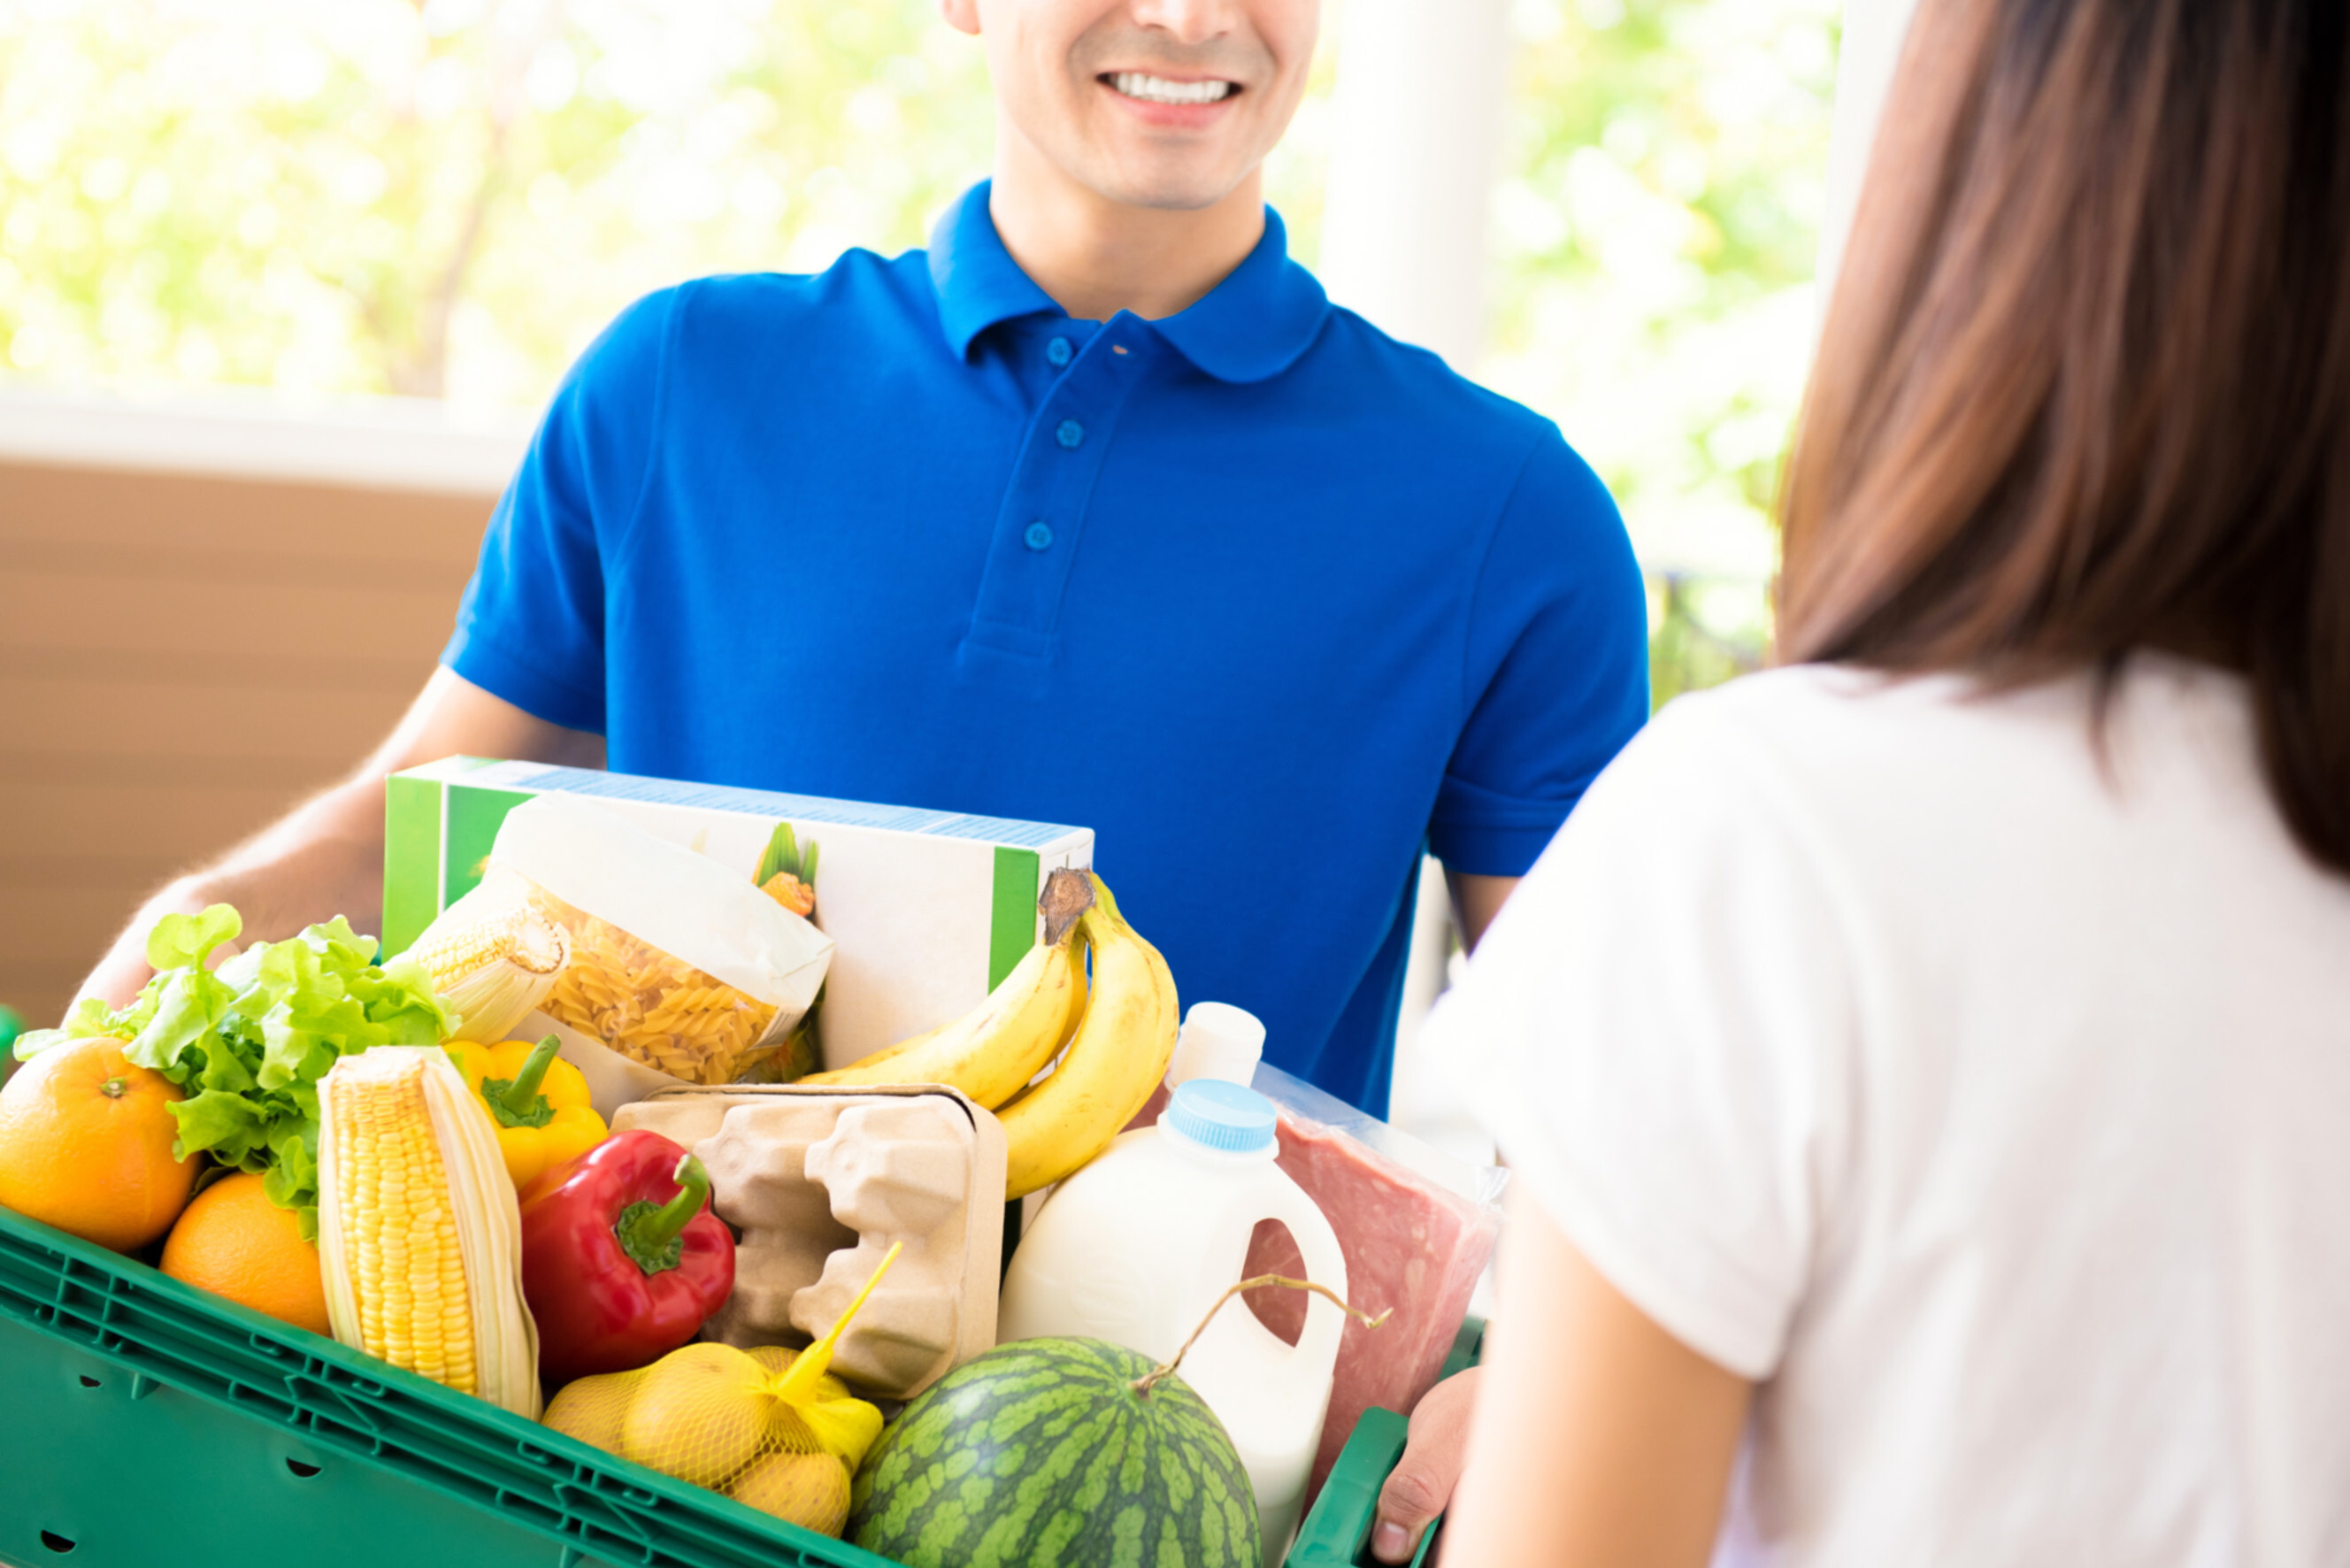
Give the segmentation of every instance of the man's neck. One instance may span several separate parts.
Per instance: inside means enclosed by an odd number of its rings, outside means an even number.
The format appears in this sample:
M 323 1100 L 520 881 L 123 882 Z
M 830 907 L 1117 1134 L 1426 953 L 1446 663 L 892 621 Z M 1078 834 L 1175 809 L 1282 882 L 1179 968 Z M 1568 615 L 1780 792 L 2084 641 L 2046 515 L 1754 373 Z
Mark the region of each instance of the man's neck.
M 1264 230 L 1261 171 L 1253 171 L 1232 192 L 1211 207 L 1193 210 L 1152 209 L 1109 201 L 1053 166 L 1008 124 L 1002 128 L 989 208 L 999 235 L 1014 262 L 1074 319 L 1105 321 L 1124 309 L 1149 320 L 1175 315 L 1201 298 L 1245 259 Z

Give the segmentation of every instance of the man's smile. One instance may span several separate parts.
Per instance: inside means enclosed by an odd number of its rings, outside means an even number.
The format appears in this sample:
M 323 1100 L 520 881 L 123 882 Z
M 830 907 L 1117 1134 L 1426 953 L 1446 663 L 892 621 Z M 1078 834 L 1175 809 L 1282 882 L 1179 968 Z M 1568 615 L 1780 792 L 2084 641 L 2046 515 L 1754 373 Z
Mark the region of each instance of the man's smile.
M 1212 105 L 1238 95 L 1243 90 L 1239 83 L 1221 78 L 1179 79 L 1143 72 L 1118 71 L 1103 73 L 1096 78 L 1123 97 L 1143 103 L 1186 107 Z

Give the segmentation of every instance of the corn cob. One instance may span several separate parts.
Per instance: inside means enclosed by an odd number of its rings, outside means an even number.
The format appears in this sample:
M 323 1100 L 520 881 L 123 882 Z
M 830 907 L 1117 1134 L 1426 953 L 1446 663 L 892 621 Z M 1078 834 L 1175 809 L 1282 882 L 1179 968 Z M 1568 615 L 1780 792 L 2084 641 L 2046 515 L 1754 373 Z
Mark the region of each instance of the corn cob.
M 802 846 L 796 838 L 792 825 L 787 821 L 778 824 L 753 876 L 753 882 L 783 908 L 804 918 L 812 918 L 816 903 L 816 881 L 820 846 L 813 838 Z
M 489 1043 L 504 1040 L 545 1002 L 569 960 L 570 945 L 567 931 L 529 903 L 512 904 L 485 916 L 449 922 L 449 915 L 467 916 L 466 900 L 434 923 L 405 955 L 424 969 L 442 1004 L 459 1018 L 456 1026 L 470 1039 Z
M 489 1119 L 439 1048 L 383 1046 L 340 1060 L 323 1081 L 320 1097 L 320 1253 L 330 1321 L 338 1341 L 447 1386 L 535 1418 L 538 1410 L 536 1331 L 521 1295 L 519 1210 Z

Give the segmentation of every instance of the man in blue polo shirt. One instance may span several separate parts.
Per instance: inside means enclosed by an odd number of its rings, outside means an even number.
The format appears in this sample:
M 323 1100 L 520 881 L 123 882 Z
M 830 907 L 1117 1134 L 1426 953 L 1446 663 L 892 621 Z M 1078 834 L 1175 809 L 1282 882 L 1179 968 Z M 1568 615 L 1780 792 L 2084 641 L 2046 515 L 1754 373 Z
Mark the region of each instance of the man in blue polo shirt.
M 226 860 L 161 894 L 91 985 L 120 996 L 143 978 L 135 943 L 157 909 L 230 899 L 265 936 L 378 898 L 383 772 L 453 752 L 606 764 L 622 771 L 1091 826 L 1100 869 L 1190 997 L 1233 1001 L 1265 1019 L 1268 1059 L 1377 1114 L 1386 1110 L 1392 1039 L 1422 846 L 1445 863 L 1471 938 L 1647 711 L 1644 595 L 1615 506 L 1553 426 L 1329 304 L 1261 201 L 1259 167 L 1298 102 L 1315 40 L 1312 0 L 945 0 L 949 21 L 983 38 L 1001 101 L 995 173 L 942 215 L 927 248 L 888 260 L 853 251 L 823 275 L 712 277 L 659 293 L 626 310 L 567 377 L 492 524 L 440 670 L 401 727 L 355 776 Z

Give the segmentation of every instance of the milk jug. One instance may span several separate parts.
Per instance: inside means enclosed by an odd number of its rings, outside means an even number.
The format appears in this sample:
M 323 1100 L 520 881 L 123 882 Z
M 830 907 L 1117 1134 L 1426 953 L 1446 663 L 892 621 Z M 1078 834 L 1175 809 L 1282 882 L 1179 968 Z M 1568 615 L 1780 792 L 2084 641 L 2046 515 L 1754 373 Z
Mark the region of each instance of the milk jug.
M 1178 1086 L 1157 1125 L 1123 1133 L 1104 1153 L 1059 1186 L 1021 1240 L 1004 1280 L 999 1315 L 999 1341 L 1060 1335 L 1093 1336 L 1126 1346 L 1161 1363 L 1170 1358 L 1227 1287 L 1240 1280 L 1252 1234 L 1260 1220 L 1279 1220 L 1295 1239 L 1308 1278 L 1346 1297 L 1346 1270 L 1336 1237 L 1318 1207 L 1275 1164 L 1275 1112 L 1270 1100 L 1240 1085 L 1201 1077 Z M 1233 1441 L 1253 1485 L 1268 1565 L 1281 1562 L 1299 1517 L 1332 1384 L 1345 1315 L 1331 1302 L 1313 1295 L 1298 1345 L 1292 1348 L 1263 1326 L 1241 1299 L 1227 1303 L 1185 1356 L 1179 1373 L 1218 1417 Z

